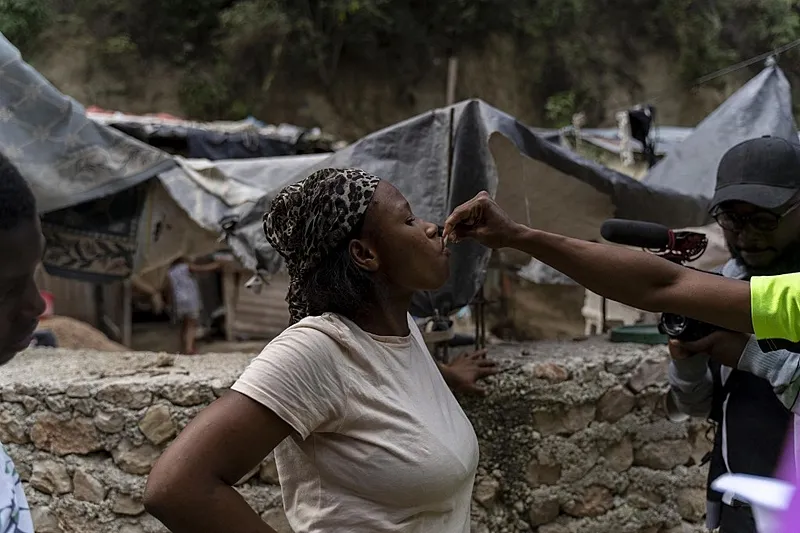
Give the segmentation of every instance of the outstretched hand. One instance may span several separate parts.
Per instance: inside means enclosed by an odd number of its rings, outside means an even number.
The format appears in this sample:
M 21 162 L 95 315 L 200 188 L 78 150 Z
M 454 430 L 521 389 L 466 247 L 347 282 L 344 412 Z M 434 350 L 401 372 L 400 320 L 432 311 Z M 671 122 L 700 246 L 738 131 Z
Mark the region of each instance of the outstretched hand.
M 446 367 L 445 379 L 452 388 L 460 392 L 468 392 L 483 395 L 486 393 L 485 389 L 477 384 L 477 381 L 497 373 L 496 363 L 486 359 L 487 350 L 481 350 L 471 353 L 463 353 L 458 356 L 450 363 Z
M 443 236 L 450 241 L 457 242 L 466 238 L 471 238 L 488 247 L 495 249 L 510 246 L 525 227 L 511 219 L 489 195 L 486 191 L 482 191 L 472 199 L 457 207 L 447 219 L 444 225 Z

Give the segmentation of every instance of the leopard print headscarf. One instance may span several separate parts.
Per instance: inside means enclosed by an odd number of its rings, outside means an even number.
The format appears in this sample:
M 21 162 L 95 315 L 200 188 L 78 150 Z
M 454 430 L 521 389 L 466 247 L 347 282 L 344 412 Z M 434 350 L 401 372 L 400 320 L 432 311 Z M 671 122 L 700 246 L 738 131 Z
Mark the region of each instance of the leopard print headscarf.
M 263 229 L 269 244 L 284 258 L 290 277 L 290 283 L 287 297 L 292 325 L 308 315 L 308 299 L 305 289 L 308 276 L 324 257 L 339 245 L 358 225 L 363 219 L 380 179 L 359 169 L 339 169 L 327 168 L 318 171 L 299 182 L 288 186 L 279 192 L 263 219 Z

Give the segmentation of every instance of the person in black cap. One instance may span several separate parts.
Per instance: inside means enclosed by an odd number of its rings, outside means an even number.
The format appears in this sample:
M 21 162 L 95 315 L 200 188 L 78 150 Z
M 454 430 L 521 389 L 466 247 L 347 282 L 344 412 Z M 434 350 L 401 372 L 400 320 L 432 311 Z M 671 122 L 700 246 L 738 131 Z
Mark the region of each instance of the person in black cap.
M 671 362 L 669 372 L 671 409 L 689 415 L 709 418 L 717 424 L 712 450 L 703 460 L 709 463 L 707 526 L 722 533 L 756 533 L 752 511 L 747 505 L 728 498 L 710 489 L 711 482 L 726 472 L 767 476 L 775 475 L 799 392 L 800 346 L 784 345 L 791 350 L 776 350 L 777 344 L 758 343 L 751 335 L 731 332 L 717 332 L 705 353 L 692 353 L 678 343 L 670 343 Z M 800 271 L 800 146 L 781 138 L 765 136 L 740 143 L 729 150 L 719 163 L 716 188 L 710 212 L 722 229 L 732 257 L 719 271 L 723 276 L 747 280 L 756 275 L 775 275 Z

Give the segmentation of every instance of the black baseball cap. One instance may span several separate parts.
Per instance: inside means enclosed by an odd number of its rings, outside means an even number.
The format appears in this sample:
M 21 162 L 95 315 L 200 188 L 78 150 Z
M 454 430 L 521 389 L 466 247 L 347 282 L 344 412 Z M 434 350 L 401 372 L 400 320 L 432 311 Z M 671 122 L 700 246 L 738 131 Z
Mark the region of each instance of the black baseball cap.
M 800 146 L 785 139 L 771 136 L 764 136 L 742 142 L 725 153 L 718 166 L 716 190 L 711 203 L 712 210 L 724 202 L 733 201 L 747 202 L 762 208 L 781 213 L 790 207 L 790 202 L 800 191 Z

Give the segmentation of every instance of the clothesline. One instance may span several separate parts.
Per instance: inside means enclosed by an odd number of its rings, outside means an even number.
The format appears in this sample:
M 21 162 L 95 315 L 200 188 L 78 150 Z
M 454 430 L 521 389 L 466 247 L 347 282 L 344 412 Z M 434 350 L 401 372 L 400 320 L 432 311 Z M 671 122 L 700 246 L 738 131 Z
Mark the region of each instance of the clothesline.
M 738 71 L 761 61 L 768 60 L 788 51 L 800 45 L 800 38 L 789 43 L 766 52 L 713 72 L 698 78 L 685 87 L 687 91 L 698 87 L 711 81 Z M 653 104 L 663 101 L 671 97 L 675 97 L 677 92 L 671 89 L 662 91 L 649 98 L 645 98 L 644 101 Z M 631 107 L 624 109 L 618 111 L 626 111 Z

